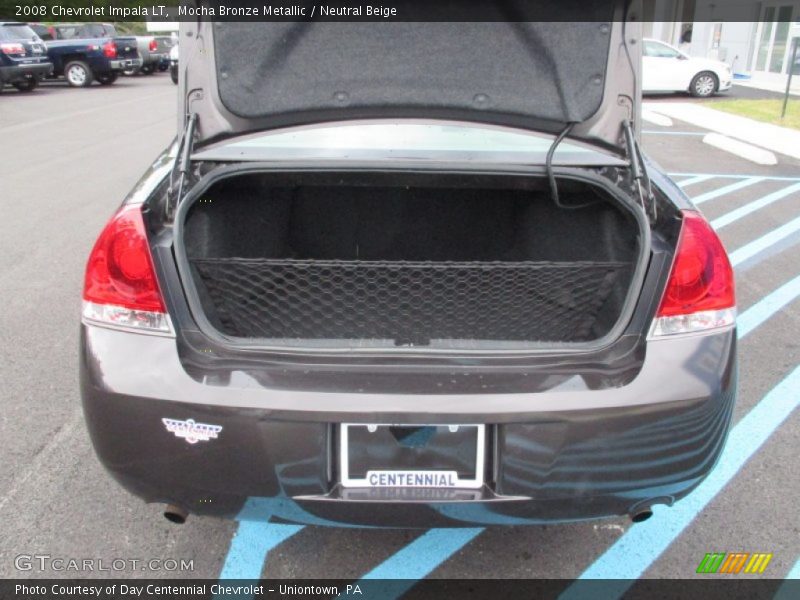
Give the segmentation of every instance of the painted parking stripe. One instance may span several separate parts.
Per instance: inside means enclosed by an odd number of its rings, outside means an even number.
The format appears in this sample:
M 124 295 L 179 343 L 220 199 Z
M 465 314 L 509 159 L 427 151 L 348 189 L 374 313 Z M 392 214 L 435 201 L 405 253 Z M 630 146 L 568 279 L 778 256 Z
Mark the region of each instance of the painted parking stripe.
M 398 598 L 414 585 L 418 579 L 422 579 L 481 533 L 484 528 L 462 528 L 454 529 L 447 528 L 443 529 L 431 529 L 390 557 L 365 575 L 362 579 L 387 579 L 386 586 L 380 589 L 380 597 L 385 600 Z
M 231 543 L 231 548 L 226 557 L 219 579 L 231 579 L 254 580 L 260 579 L 262 569 L 269 551 L 301 530 L 304 526 L 252 521 L 241 521 Z
M 703 136 L 706 134 L 703 132 L 671 131 L 645 130 L 641 133 L 649 135 L 665 135 L 688 136 Z
M 798 559 L 790 571 L 785 578 L 791 580 L 800 580 L 800 559 Z
M 772 166 L 777 164 L 778 160 L 774 153 L 768 150 L 716 132 L 712 132 L 705 135 L 702 140 L 703 143 L 723 151 L 757 164 L 767 166 Z
M 609 579 L 605 598 L 620 598 L 627 590 L 735 476 L 745 464 L 800 403 L 800 366 L 796 368 L 775 387 L 731 429 L 726 446 L 718 463 L 705 480 L 689 495 L 670 508 L 655 506 L 652 519 L 633 526 L 580 575 L 579 580 L 574 583 L 560 596 L 558 600 L 574 600 L 586 598 L 587 589 L 580 580 Z
M 762 197 L 728 213 L 712 221 L 711 224 L 715 229 L 719 229 L 728 225 L 754 212 L 788 196 L 796 192 L 800 191 L 800 183 L 797 183 Z
M 691 177 L 682 181 L 678 182 L 677 185 L 682 188 L 714 178 L 712 175 L 699 175 L 697 176 Z
M 795 600 L 800 597 L 800 560 L 799 558 L 786 576 L 784 582 L 778 589 L 773 597 L 773 600 Z
M 792 220 L 734 251 L 729 255 L 732 265 L 737 266 L 754 257 L 770 247 L 795 233 L 800 232 L 800 216 Z
M 666 127 L 673 127 L 673 121 L 670 117 L 666 116 L 654 111 L 643 109 L 641 112 L 641 117 L 642 119 L 659 126 Z
M 800 244 L 800 231 L 789 235 L 773 244 L 755 256 L 741 263 L 737 268 L 737 273 L 742 274 L 759 265 L 763 262 L 770 260 L 775 257 Z
M 763 298 L 739 316 L 737 320 L 737 328 L 739 339 L 743 338 L 800 296 L 800 275 Z
M 765 180 L 763 177 L 751 177 L 705 193 L 691 199 L 694 204 L 700 204 L 707 201 L 733 192 L 750 186 Z
M 800 558 L 798 558 L 794 565 L 787 574 L 785 578 L 787 580 L 800 580 Z
M 671 172 L 667 174 L 670 177 L 693 177 L 706 176 L 710 178 L 744 179 L 759 177 L 765 180 L 776 181 L 800 181 L 800 177 L 794 176 L 770 176 L 754 175 L 736 174 L 726 173 L 728 174 L 716 173 L 712 174 L 698 173 Z
M 292 522 L 298 522 L 315 525 L 355 528 L 359 527 L 328 520 L 306 512 L 290 498 L 283 495 L 276 497 L 249 497 L 235 519 L 239 522 L 237 531 L 231 541 L 219 579 L 252 579 L 247 574 L 255 574 L 253 578 L 258 579 L 264 563 L 270 550 L 304 528 L 304 525 L 288 525 L 269 522 L 274 516 Z
M 798 559 L 785 578 L 784 582 L 773 597 L 773 600 L 796 600 L 800 595 L 800 559 Z

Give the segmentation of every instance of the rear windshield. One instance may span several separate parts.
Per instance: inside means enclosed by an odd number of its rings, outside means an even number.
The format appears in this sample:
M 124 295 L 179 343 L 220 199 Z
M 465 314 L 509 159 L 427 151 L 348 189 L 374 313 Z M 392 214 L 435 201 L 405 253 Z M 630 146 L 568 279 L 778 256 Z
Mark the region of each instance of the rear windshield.
M 292 128 L 249 137 L 200 152 L 193 158 L 204 160 L 262 160 L 278 158 L 311 158 L 350 159 L 354 158 L 443 160 L 456 159 L 521 162 L 543 164 L 547 153 L 553 142 L 552 136 L 517 130 L 460 123 L 397 122 L 356 122 Z M 555 163 L 590 164 L 609 164 L 615 160 L 612 156 L 582 144 L 565 141 L 558 146 Z
M 34 40 L 39 38 L 34 31 L 27 25 L 6 25 L 1 27 L 0 28 L 0 39 L 7 40 Z

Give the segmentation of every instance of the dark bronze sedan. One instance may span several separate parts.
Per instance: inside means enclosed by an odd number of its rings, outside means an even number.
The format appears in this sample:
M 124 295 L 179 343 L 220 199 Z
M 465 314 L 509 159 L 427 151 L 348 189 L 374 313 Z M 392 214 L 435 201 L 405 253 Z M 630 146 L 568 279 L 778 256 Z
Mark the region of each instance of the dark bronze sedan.
M 297 522 L 415 526 L 544 522 L 627 514 L 642 521 L 655 503 L 669 504 L 690 493 L 712 469 L 725 441 L 736 393 L 735 297 L 732 269 L 719 239 L 686 197 L 639 149 L 638 24 L 623 21 L 623 3 L 609 0 L 596 21 L 549 23 L 181 23 L 180 140 L 159 158 L 102 232 L 88 260 L 83 297 L 81 383 L 87 424 L 101 462 L 122 485 L 148 502 L 164 503 L 167 517 L 181 523 L 189 513 L 247 517 L 266 513 Z

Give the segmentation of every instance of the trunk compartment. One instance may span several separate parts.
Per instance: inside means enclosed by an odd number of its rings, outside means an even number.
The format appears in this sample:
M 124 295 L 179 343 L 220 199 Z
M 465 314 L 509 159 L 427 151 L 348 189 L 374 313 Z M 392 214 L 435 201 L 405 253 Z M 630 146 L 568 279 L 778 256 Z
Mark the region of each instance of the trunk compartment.
M 594 345 L 611 336 L 629 313 L 642 265 L 643 225 L 631 205 L 600 186 L 568 178 L 558 181 L 563 208 L 554 205 L 544 177 L 490 175 L 311 171 L 287 173 L 241 173 L 212 181 L 191 193 L 179 211 L 176 224 L 176 253 L 190 304 L 199 323 L 229 341 L 270 346 L 356 349 L 395 348 L 470 350 L 505 350 Z

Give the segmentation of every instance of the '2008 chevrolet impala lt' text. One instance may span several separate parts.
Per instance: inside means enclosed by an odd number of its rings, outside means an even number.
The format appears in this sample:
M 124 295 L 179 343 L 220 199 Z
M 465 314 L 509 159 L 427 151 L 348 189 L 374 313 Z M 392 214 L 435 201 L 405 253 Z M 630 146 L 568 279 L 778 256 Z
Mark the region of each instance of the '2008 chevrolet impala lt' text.
M 571 20 L 569 10 L 586 10 L 579 2 L 565 2 L 563 22 L 405 23 L 180 23 L 179 138 L 154 164 L 102 231 L 88 259 L 83 296 L 80 372 L 85 415 L 96 452 L 114 478 L 144 501 L 165 504 L 168 518 L 181 523 L 189 513 L 245 518 L 266 515 L 301 523 L 413 526 L 536 523 L 624 515 L 645 520 L 656 503 L 670 505 L 690 493 L 711 472 L 725 442 L 736 394 L 735 296 L 732 268 L 718 237 L 677 186 L 639 148 L 641 31 L 623 0 L 594 3 L 595 20 Z

